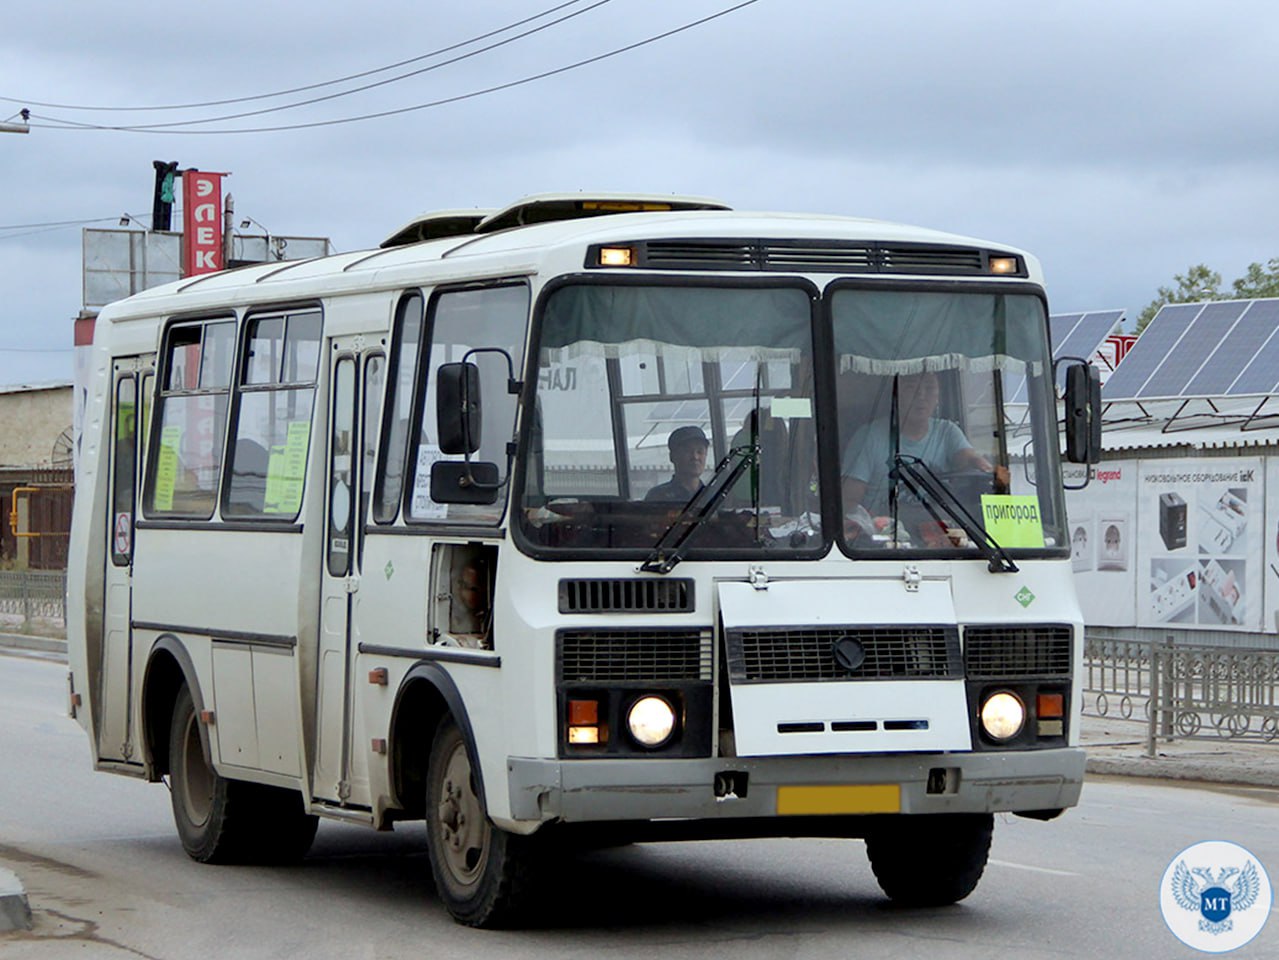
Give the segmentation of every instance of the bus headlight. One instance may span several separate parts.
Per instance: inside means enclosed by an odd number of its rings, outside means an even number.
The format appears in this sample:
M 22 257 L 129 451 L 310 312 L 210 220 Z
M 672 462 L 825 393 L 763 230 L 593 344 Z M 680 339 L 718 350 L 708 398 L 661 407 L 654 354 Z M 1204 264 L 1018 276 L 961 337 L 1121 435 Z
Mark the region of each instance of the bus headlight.
M 640 745 L 649 748 L 657 748 L 669 741 L 674 732 L 676 719 L 675 711 L 670 702 L 663 697 L 652 695 L 638 698 L 627 711 L 627 726 L 631 736 Z
M 1016 694 L 1006 691 L 991 694 L 982 705 L 980 715 L 982 727 L 985 733 L 996 741 L 1007 741 L 1017 736 L 1023 728 L 1026 717 L 1025 705 Z

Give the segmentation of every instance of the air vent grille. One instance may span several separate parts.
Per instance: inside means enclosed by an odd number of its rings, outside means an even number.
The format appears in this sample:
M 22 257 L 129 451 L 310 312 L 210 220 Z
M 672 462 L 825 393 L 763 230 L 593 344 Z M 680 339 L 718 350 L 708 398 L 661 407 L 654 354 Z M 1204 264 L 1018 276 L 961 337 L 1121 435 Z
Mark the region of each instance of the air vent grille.
M 692 612 L 695 608 L 694 581 L 690 579 L 562 579 L 559 583 L 558 608 L 560 613 L 677 613 Z
M 946 679 L 960 676 L 960 659 L 958 632 L 954 626 L 891 625 L 796 629 L 745 630 L 728 632 L 727 639 L 729 669 L 733 682 L 758 683 L 903 679 Z M 845 638 L 855 640 L 865 656 L 860 665 L 851 670 L 841 665 L 835 657 L 835 644 Z
M 639 251 L 638 265 L 652 269 L 822 272 L 846 274 L 884 274 L 983 275 L 988 273 L 989 256 L 1012 256 L 978 248 L 925 244 L 887 244 L 851 241 L 813 241 L 691 239 L 687 240 L 655 240 L 630 244 Z
M 1069 677 L 1072 669 L 1072 628 L 1065 624 L 968 626 L 964 631 L 964 649 L 967 675 L 970 679 L 1007 680 L 1035 677 Z
M 712 635 L 709 629 L 662 631 L 629 630 L 620 631 L 569 630 L 557 633 L 560 683 L 611 683 L 632 682 L 655 683 L 712 680 L 713 660 Z

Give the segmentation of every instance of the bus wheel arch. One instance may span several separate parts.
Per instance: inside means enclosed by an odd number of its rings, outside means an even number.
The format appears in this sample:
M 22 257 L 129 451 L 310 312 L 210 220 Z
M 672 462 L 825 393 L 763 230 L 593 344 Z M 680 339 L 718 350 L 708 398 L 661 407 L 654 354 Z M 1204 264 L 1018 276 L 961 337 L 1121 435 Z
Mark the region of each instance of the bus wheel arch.
M 437 664 L 422 661 L 409 670 L 398 691 L 390 725 L 391 784 L 397 802 L 409 818 L 425 818 L 425 794 L 429 759 L 436 732 L 440 725 L 451 718 L 461 732 L 471 757 L 478 758 L 474 736 L 461 694 L 451 677 Z M 473 773 L 479 798 L 484 803 L 482 773 L 476 763 Z
M 163 635 L 158 639 L 149 656 L 142 684 L 141 709 L 144 727 L 143 747 L 150 780 L 156 782 L 170 772 L 170 737 L 173 715 L 179 694 L 184 687 L 190 691 L 197 715 L 204 710 L 203 698 L 190 655 L 178 639 L 171 635 Z M 212 757 L 207 731 L 201 724 L 201 734 L 206 760 Z

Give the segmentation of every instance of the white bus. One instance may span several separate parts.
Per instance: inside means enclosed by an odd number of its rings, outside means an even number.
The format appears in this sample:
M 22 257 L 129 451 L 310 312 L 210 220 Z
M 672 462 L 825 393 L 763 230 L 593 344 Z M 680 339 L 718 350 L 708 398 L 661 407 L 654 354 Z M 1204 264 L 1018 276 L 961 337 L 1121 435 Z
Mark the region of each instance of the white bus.
M 168 783 L 183 848 L 199 862 L 284 862 L 304 855 L 321 817 L 387 830 L 400 821 L 425 819 L 431 866 L 442 903 L 462 923 L 488 927 L 519 921 L 548 852 L 563 844 L 773 836 L 861 837 L 882 890 L 904 904 L 943 904 L 968 896 L 984 870 L 996 811 L 1049 819 L 1078 801 L 1085 766 L 1079 736 L 1082 629 L 1065 530 L 1056 391 L 1040 266 L 1021 250 L 931 231 L 849 218 L 741 213 L 699 198 L 537 196 L 496 212 L 423 217 L 376 250 L 258 266 L 178 281 L 106 307 L 97 321 L 71 544 L 68 603 L 71 709 L 89 735 L 97 769 Z M 1079 363 L 1065 372 L 1068 457 L 1095 457 L 1095 388 Z

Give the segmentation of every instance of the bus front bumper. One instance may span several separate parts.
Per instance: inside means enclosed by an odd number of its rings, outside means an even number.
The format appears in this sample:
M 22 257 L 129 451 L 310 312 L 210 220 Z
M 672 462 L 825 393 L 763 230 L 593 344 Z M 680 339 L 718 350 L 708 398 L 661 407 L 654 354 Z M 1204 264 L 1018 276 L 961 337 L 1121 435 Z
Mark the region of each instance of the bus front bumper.
M 1047 750 L 997 753 L 857 755 L 809 757 L 715 758 L 688 760 L 630 759 L 546 760 L 509 757 L 507 764 L 512 820 L 528 822 L 556 820 L 566 823 L 671 819 L 718 820 L 827 814 L 834 815 L 1016 812 L 1041 814 L 1075 805 L 1081 793 L 1086 756 L 1080 747 Z

